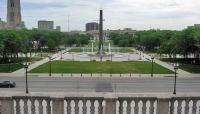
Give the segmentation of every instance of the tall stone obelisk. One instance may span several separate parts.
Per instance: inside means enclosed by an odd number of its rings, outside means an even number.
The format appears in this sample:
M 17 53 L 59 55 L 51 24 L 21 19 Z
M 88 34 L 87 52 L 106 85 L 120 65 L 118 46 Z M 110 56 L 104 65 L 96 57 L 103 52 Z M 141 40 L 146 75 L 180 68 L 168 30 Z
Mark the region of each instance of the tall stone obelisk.
M 99 53 L 101 54 L 103 51 L 103 10 L 100 10 L 100 18 L 99 22 L 100 20 L 99 27 Z
M 7 0 L 7 19 L 8 27 L 11 28 L 23 28 L 25 27 L 23 21 L 22 23 L 21 14 L 21 7 L 20 0 Z

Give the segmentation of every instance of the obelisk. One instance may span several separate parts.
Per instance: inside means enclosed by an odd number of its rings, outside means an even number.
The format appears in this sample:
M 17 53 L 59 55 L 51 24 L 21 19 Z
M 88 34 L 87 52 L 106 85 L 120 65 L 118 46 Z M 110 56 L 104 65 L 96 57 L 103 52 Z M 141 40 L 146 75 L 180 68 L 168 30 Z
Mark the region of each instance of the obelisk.
M 103 51 L 103 10 L 100 10 L 100 18 L 99 22 L 100 20 L 99 27 L 99 53 L 101 54 Z

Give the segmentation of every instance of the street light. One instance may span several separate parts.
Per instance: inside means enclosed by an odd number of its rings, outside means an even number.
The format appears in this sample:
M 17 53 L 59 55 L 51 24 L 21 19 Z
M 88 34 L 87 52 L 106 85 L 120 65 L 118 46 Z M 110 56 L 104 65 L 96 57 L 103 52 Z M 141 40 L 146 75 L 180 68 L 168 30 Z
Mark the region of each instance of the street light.
M 24 65 L 25 72 L 26 82 L 26 94 L 28 94 L 29 93 L 28 88 L 28 79 L 27 75 L 28 67 L 27 59 L 28 59 L 26 55 L 26 63 Z
M 154 68 L 153 69 L 154 65 L 154 57 L 153 56 L 151 57 L 152 63 L 152 68 L 151 73 L 151 77 L 153 77 L 153 74 L 154 70 L 153 72 Z
M 63 59 L 62 52 L 62 48 L 61 51 L 61 61 Z
M 49 76 L 51 76 L 51 71 L 52 73 L 51 68 L 51 59 L 52 59 L 50 55 L 48 56 L 49 58 Z
M 179 64 L 174 64 L 175 77 L 174 86 L 174 91 L 173 93 L 175 96 L 176 92 L 176 84 L 177 72 Z
M 8 63 L 9 67 L 9 72 L 11 72 L 11 62 L 10 58 L 8 59 L 9 65 Z
M 28 80 L 27 75 L 28 65 L 25 65 L 24 67 L 26 71 L 26 94 L 28 94 L 29 93 L 28 88 Z

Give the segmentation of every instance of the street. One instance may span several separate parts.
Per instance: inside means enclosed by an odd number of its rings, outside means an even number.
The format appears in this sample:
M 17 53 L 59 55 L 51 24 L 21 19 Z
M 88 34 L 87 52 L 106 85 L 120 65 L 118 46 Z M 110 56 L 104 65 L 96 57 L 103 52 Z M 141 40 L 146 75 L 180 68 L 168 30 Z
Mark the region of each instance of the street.
M 173 93 L 174 79 L 174 77 L 154 78 L 104 78 L 100 77 L 96 78 L 82 77 L 50 77 L 28 77 L 29 92 L 115 92 L 136 93 L 168 93 Z M 196 92 L 200 92 L 200 78 L 196 77 L 198 78 L 177 78 L 177 93 L 191 92 L 195 93 Z M 0 77 L 0 81 L 10 80 L 16 82 L 16 88 L 0 88 L 1 93 L 2 92 L 25 92 L 25 77 Z

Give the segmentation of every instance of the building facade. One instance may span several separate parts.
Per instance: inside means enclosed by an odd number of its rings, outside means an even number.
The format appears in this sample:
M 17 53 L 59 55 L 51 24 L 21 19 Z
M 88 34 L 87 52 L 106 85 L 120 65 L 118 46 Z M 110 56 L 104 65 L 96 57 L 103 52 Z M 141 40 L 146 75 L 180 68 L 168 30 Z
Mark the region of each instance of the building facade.
M 7 27 L 7 23 L 1 20 L 1 17 L 0 20 L 0 29 L 8 28 Z
M 61 31 L 61 26 L 56 26 L 56 31 Z
M 38 29 L 41 30 L 54 30 L 54 21 L 51 21 L 41 20 L 39 21 L 38 22 Z
M 21 12 L 21 7 L 20 0 L 7 0 L 7 27 L 10 28 L 25 28 L 24 22 L 22 21 Z
M 194 24 L 193 26 L 189 26 L 186 28 L 191 28 L 200 29 L 200 24 Z
M 90 22 L 92 23 L 87 23 L 86 26 L 86 32 L 99 30 L 99 24 L 95 22 Z

